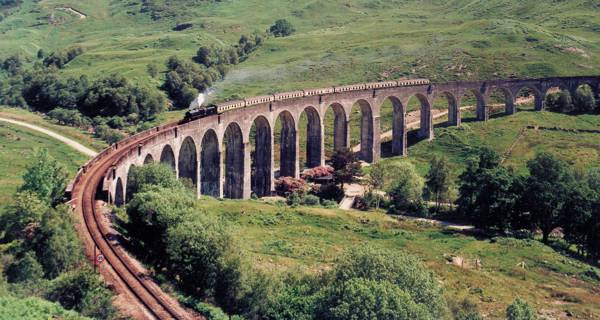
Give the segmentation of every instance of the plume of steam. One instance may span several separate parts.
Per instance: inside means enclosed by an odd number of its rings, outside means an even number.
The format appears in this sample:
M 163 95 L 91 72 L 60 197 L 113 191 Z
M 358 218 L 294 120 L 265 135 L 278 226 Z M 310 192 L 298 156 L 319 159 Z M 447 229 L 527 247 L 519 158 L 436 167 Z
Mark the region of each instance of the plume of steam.
M 203 104 L 205 101 L 205 95 L 204 93 L 200 93 L 197 97 L 197 98 L 193 100 L 190 104 L 189 109 L 193 109 L 200 108 Z

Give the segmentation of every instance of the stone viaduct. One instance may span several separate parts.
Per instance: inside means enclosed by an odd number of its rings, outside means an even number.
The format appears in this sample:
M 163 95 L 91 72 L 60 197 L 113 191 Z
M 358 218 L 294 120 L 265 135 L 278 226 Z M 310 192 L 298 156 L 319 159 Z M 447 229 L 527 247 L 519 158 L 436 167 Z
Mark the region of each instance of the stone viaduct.
M 581 85 L 589 85 L 597 95 L 600 90 L 600 76 L 584 77 L 562 77 L 535 79 L 520 79 L 440 83 L 431 83 L 427 80 L 403 80 L 296 91 L 229 102 L 218 105 L 218 114 L 171 124 L 144 132 L 149 138 L 115 162 L 99 187 L 109 202 L 121 205 L 127 201 L 126 188 L 130 167 L 159 161 L 170 166 L 180 178 L 187 178 L 196 186 L 198 195 L 204 195 L 237 199 L 248 199 L 253 192 L 258 196 L 270 195 L 274 187 L 275 170 L 274 149 L 276 120 L 281 119 L 281 129 L 279 147 L 280 161 L 279 176 L 299 177 L 301 169 L 299 163 L 300 152 L 306 152 L 307 167 L 323 165 L 325 161 L 324 136 L 324 116 L 329 107 L 334 111 L 333 130 L 334 149 L 348 147 L 350 139 L 349 121 L 352 108 L 359 108 L 361 114 L 360 129 L 360 157 L 367 162 L 379 161 L 380 155 L 380 117 L 382 104 L 389 99 L 393 107 L 393 124 L 392 153 L 398 155 L 407 155 L 406 107 L 412 96 L 420 102 L 420 126 L 418 137 L 425 139 L 434 139 L 431 107 L 434 100 L 442 96 L 448 102 L 448 125 L 460 126 L 461 120 L 461 97 L 470 92 L 477 98 L 477 119 L 485 122 L 489 117 L 489 102 L 493 94 L 504 98 L 506 115 L 516 113 L 515 100 L 518 94 L 525 88 L 535 97 L 535 110 L 543 110 L 545 97 L 553 87 L 573 92 Z M 307 150 L 300 150 L 298 130 L 301 114 L 306 113 L 307 121 Z M 111 147 L 119 148 L 119 142 Z

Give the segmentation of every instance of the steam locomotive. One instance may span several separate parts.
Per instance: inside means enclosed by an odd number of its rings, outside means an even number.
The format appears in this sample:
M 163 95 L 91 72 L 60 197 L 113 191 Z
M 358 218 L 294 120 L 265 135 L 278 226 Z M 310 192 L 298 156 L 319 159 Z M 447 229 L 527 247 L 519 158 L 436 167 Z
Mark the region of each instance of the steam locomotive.
M 413 79 L 411 80 L 403 80 L 366 83 L 342 86 L 338 86 L 316 89 L 308 89 L 262 96 L 253 97 L 241 100 L 230 101 L 218 104 L 213 104 L 203 107 L 202 106 L 191 109 L 185 114 L 183 121 L 185 122 L 213 115 L 219 114 L 236 109 L 269 102 L 303 97 L 345 92 L 354 91 L 388 88 L 397 87 L 415 86 L 430 85 L 429 79 Z

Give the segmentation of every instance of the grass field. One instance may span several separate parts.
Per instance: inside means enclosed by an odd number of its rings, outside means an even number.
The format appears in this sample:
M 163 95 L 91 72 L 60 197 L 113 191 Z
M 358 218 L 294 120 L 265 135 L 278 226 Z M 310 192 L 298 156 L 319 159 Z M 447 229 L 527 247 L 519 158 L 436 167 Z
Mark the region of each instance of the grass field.
M 113 72 L 119 73 L 137 81 L 159 86 L 161 77 L 154 79 L 146 74 L 146 65 L 153 62 L 163 71 L 166 58 L 173 55 L 191 59 L 200 45 L 230 45 L 236 43 L 241 34 L 263 33 L 276 19 L 285 18 L 292 22 L 297 31 L 290 37 L 270 38 L 244 62 L 234 68 L 223 81 L 216 85 L 218 100 L 236 94 L 245 96 L 299 88 L 348 83 L 403 77 L 426 77 L 439 81 L 455 79 L 474 79 L 516 76 L 532 77 L 550 75 L 598 74 L 600 62 L 600 6 L 591 0 L 558 1 L 548 0 L 533 1 L 489 0 L 416 1 L 316 0 L 283 1 L 277 0 L 176 1 L 151 1 L 160 4 L 167 4 L 169 15 L 154 21 L 147 12 L 143 14 L 141 1 L 74 0 L 26 0 L 0 23 L 0 57 L 15 53 L 33 59 L 41 47 L 47 53 L 77 45 L 87 50 L 61 71 L 65 75 L 77 76 L 85 74 L 93 78 Z M 71 6 L 87 15 L 84 20 L 54 8 Z M 193 27 L 182 31 L 172 31 L 174 25 L 193 22 Z
M 503 319 L 505 306 L 518 296 L 530 301 L 541 313 L 551 317 L 563 317 L 567 311 L 577 317 L 596 318 L 600 316 L 600 296 L 597 292 L 600 279 L 590 279 L 588 270 L 600 271 L 586 264 L 564 256 L 536 241 L 528 241 L 509 238 L 480 238 L 444 230 L 433 226 L 398 220 L 380 213 L 336 210 L 302 207 L 295 209 L 276 204 L 267 204 L 256 201 L 220 201 L 203 197 L 200 202 L 204 210 L 197 213 L 217 215 L 230 222 L 239 245 L 256 267 L 275 273 L 286 271 L 299 272 L 315 272 L 330 268 L 336 256 L 352 245 L 369 244 L 394 250 L 406 250 L 421 257 L 435 273 L 445 289 L 446 296 L 452 299 L 468 297 L 477 303 L 485 315 L 492 319 Z M 449 264 L 445 257 L 451 255 L 465 258 L 465 267 Z M 473 268 L 475 259 L 480 259 L 482 268 Z
M 12 195 L 22 182 L 21 178 L 27 166 L 33 161 L 33 157 L 37 148 L 45 148 L 49 150 L 50 155 L 56 159 L 66 167 L 72 177 L 81 165 L 87 161 L 87 157 L 72 149 L 59 141 L 37 132 L 14 125 L 0 122 L 0 207 L 10 202 Z
M 537 152 L 545 151 L 553 153 L 577 169 L 582 170 L 594 166 L 600 166 L 600 133 L 580 133 L 526 129 L 520 139 L 521 130 L 528 126 L 558 127 L 566 129 L 600 129 L 600 115 L 580 115 L 576 116 L 550 112 L 521 111 L 514 115 L 493 117 L 487 122 L 463 122 L 462 127 L 445 127 L 443 123 L 436 126 L 435 130 L 435 139 L 431 141 L 414 141 L 409 147 L 409 155 L 408 160 L 414 163 L 421 174 L 425 175 L 428 170 L 429 161 L 435 155 L 442 155 L 448 158 L 455 177 L 466 167 L 468 158 L 473 158 L 478 148 L 482 146 L 490 147 L 501 155 L 505 154 L 514 142 L 514 147 L 504 160 L 504 165 L 511 166 L 519 173 L 526 173 L 526 161 L 533 158 Z M 383 159 L 383 162 L 405 161 L 395 157 Z M 391 148 L 384 144 L 381 148 L 385 150 Z

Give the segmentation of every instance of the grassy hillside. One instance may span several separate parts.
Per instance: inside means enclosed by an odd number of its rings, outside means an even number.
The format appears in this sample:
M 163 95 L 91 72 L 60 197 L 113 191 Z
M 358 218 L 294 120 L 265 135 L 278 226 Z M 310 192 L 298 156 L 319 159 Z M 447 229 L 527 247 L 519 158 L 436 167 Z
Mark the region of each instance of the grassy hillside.
M 580 115 L 576 116 L 550 112 L 521 111 L 511 116 L 501 116 L 491 119 L 487 122 L 464 122 L 461 127 L 446 127 L 442 124 L 437 125 L 435 129 L 435 139 L 431 141 L 419 141 L 409 146 L 409 155 L 408 160 L 414 163 L 423 175 L 427 172 L 430 159 L 435 155 L 443 155 L 449 158 L 450 165 L 456 177 L 466 166 L 467 160 L 475 156 L 477 148 L 484 146 L 490 147 L 501 155 L 505 154 L 512 146 L 512 150 L 506 157 L 504 165 L 511 166 L 521 173 L 526 173 L 526 162 L 535 156 L 537 152 L 546 151 L 551 152 L 577 169 L 584 170 L 592 166 L 597 166 L 600 162 L 600 133 L 582 133 L 527 129 L 521 132 L 526 126 L 557 127 L 568 129 L 580 129 L 587 130 L 600 128 L 600 115 Z M 399 158 L 383 158 L 384 163 L 398 161 L 403 161 Z M 382 149 L 389 150 L 390 146 L 383 144 Z
M 74 175 L 76 171 L 88 158 L 59 141 L 37 132 L 14 125 L 0 122 L 0 204 L 4 205 L 9 202 L 12 195 L 16 189 L 22 182 L 21 177 L 24 172 L 26 167 L 33 161 L 33 157 L 37 148 L 47 148 L 51 156 L 55 158 L 67 168 L 69 172 Z
M 192 57 L 200 45 L 229 45 L 237 42 L 241 34 L 263 33 L 277 19 L 286 18 L 298 29 L 291 37 L 270 38 L 244 62 L 234 68 L 223 82 L 217 84 L 217 97 L 224 98 L 232 94 L 249 95 L 306 87 L 403 77 L 428 77 L 436 80 L 490 78 L 494 77 L 593 74 L 600 70 L 600 6 L 593 0 L 556 1 L 464 0 L 443 1 L 435 0 L 421 1 L 311 0 L 289 1 L 271 0 L 181 1 L 159 0 L 146 1 L 70 0 L 25 0 L 20 8 L 7 10 L 10 14 L 0 23 L 0 56 L 18 53 L 33 59 L 41 47 L 47 53 L 77 45 L 85 48 L 85 53 L 69 63 L 62 73 L 74 76 L 84 74 L 94 77 L 115 71 L 138 81 L 159 85 L 162 80 L 150 78 L 145 71 L 148 63 L 155 63 L 163 72 L 166 58 L 175 54 L 185 58 Z M 56 8 L 71 7 L 87 15 L 84 19 Z M 192 28 L 173 32 L 173 27 L 181 23 L 193 23 Z
M 590 275 L 600 270 L 560 254 L 536 241 L 507 238 L 478 238 L 419 223 L 400 221 L 380 213 L 321 209 L 304 207 L 293 209 L 282 205 L 261 203 L 256 201 L 219 201 L 212 199 L 204 198 L 200 201 L 205 210 L 197 213 L 218 215 L 231 223 L 238 242 L 255 266 L 275 273 L 284 271 L 311 272 L 330 268 L 334 258 L 351 245 L 366 244 L 397 250 L 404 249 L 421 257 L 436 273 L 450 299 L 468 297 L 477 303 L 485 315 L 492 319 L 503 319 L 505 307 L 516 297 L 524 298 L 533 303 L 540 312 L 552 318 L 564 317 L 567 311 L 578 317 L 593 318 L 600 316 L 600 297 L 596 294 L 600 279 L 593 280 Z M 446 257 L 451 255 L 461 257 L 466 261 L 463 267 L 448 263 Z M 478 269 L 473 267 L 475 259 L 479 259 L 482 267 Z

